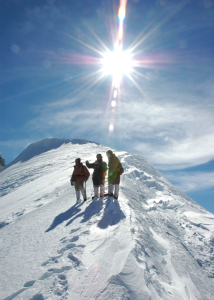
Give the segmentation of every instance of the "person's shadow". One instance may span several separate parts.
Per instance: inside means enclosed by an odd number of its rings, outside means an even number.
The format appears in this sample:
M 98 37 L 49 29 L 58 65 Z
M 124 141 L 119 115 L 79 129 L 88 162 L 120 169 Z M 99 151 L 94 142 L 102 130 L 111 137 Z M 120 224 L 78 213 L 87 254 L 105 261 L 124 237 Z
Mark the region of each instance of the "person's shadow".
M 55 218 L 52 224 L 51 225 L 45 232 L 48 232 L 54 229 L 59 225 L 65 221 L 69 219 L 73 216 L 77 214 L 77 213 L 81 211 L 80 206 L 84 205 L 83 204 L 83 202 L 79 204 L 76 204 L 70 208 L 66 211 L 62 213 L 61 213 L 57 216 Z
M 109 197 L 107 200 L 102 218 L 98 223 L 98 227 L 99 227 L 102 229 L 104 229 L 108 227 L 108 226 L 112 226 L 118 224 L 120 221 L 121 220 L 125 218 L 125 216 L 123 212 L 120 208 L 120 206 L 118 200 L 113 199 Z
M 69 221 L 69 222 L 65 225 L 68 226 L 76 219 L 80 217 L 83 217 L 83 220 L 82 218 L 81 223 L 86 222 L 94 215 L 99 213 L 102 208 L 101 202 L 99 201 L 94 200 L 89 204 L 83 212 L 77 215 Z
M 99 201 L 92 201 L 86 208 L 83 212 L 79 213 L 81 211 L 80 207 L 85 203 L 83 202 L 78 205 L 76 204 L 72 207 L 66 211 L 56 216 L 53 222 L 50 227 L 45 231 L 48 232 L 54 229 L 59 225 L 65 221 L 69 219 L 70 219 L 66 224 L 66 226 L 68 226 L 76 219 L 80 217 L 83 217 L 81 221 L 81 223 L 86 222 L 94 215 L 99 213 L 102 208 L 101 202 Z M 111 226 L 116 224 L 120 222 L 121 218 L 122 219 L 126 217 L 120 208 L 119 203 L 117 200 L 113 200 L 112 198 L 108 198 L 105 204 L 104 213 L 101 219 L 98 223 L 98 228 L 99 226 L 102 230 L 106 228 L 110 225 Z

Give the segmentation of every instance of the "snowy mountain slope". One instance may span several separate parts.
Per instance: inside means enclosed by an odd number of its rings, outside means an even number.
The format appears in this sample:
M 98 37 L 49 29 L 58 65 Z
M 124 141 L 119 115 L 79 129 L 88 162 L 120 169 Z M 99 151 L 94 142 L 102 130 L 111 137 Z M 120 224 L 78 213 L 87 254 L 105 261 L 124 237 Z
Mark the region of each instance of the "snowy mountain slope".
M 60 138 L 62 139 L 56 138 L 47 138 L 40 141 L 30 144 L 16 159 L 7 166 L 8 167 L 18 162 L 24 162 L 36 156 L 48 151 L 59 148 L 61 145 L 70 143 L 75 144 L 79 144 L 81 145 L 89 143 L 94 143 L 98 145 L 100 144 L 83 139 L 70 139 Z
M 108 198 L 101 201 L 90 201 L 76 205 L 75 192 L 69 181 L 73 168 L 75 158 L 80 157 L 84 160 L 94 161 L 97 153 L 103 153 L 104 160 L 108 161 L 105 153 L 108 148 L 94 143 L 89 143 L 82 145 L 68 143 L 25 161 L 14 164 L 0 173 L 1 198 L 0 202 L 1 246 L 1 299 L 31 299 L 35 300 L 48 299 L 159 299 L 213 299 L 214 295 L 214 215 L 208 212 L 171 184 L 141 156 L 123 152 L 116 152 L 122 162 L 125 171 L 121 180 L 119 201 Z M 87 196 L 93 195 L 91 176 L 87 183 Z

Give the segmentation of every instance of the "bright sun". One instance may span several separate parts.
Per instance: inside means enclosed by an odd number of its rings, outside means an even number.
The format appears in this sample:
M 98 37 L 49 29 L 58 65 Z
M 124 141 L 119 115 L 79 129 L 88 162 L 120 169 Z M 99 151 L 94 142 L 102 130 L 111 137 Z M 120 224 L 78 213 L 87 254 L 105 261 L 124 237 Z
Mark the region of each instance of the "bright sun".
M 119 86 L 122 76 L 122 74 L 128 74 L 131 72 L 132 68 L 132 60 L 131 53 L 127 51 L 122 51 L 122 47 L 116 46 L 113 52 L 106 52 L 103 56 L 102 63 L 103 67 L 102 68 L 104 75 L 108 75 L 112 74 L 113 78 L 113 85 L 115 86 Z

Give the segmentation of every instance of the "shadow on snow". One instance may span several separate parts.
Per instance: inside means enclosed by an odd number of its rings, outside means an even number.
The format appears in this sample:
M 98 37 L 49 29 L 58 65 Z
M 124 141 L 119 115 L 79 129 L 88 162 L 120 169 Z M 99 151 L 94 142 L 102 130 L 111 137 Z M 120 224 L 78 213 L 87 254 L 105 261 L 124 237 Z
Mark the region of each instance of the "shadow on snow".
M 89 221 L 90 218 L 94 215 L 95 215 L 99 214 L 102 208 L 101 202 L 99 201 L 92 201 L 86 208 L 83 212 L 79 213 L 81 211 L 80 206 L 84 205 L 82 203 L 78 205 L 75 204 L 75 205 L 63 213 L 62 213 L 55 217 L 54 221 L 51 225 L 46 231 L 47 232 L 54 229 L 59 225 L 65 221 L 71 218 L 72 219 L 67 222 L 66 226 L 68 226 L 76 219 L 82 217 L 81 223 Z M 122 219 L 126 217 L 120 208 L 119 203 L 117 200 L 113 200 L 112 198 L 108 198 L 106 202 L 104 203 L 105 207 L 104 209 L 104 213 L 101 219 L 98 223 L 98 228 L 99 226 L 102 230 L 108 227 L 116 224 L 120 222 L 121 218 Z
M 52 224 L 51 225 L 45 232 L 48 232 L 54 229 L 59 225 L 65 221 L 69 219 L 73 216 L 77 214 L 77 213 L 81 211 L 81 210 L 82 209 L 78 208 L 84 204 L 82 203 L 78 205 L 76 204 L 70 208 L 66 211 L 62 213 L 61 213 L 57 216 L 55 218 Z
M 113 198 L 108 198 L 105 206 L 104 213 L 102 218 L 98 223 L 98 227 L 102 228 L 100 229 L 104 229 L 107 228 L 110 224 L 110 226 L 115 225 L 120 222 L 120 220 L 125 218 L 125 216 L 123 212 L 120 208 L 119 202 L 116 200 L 111 199 Z

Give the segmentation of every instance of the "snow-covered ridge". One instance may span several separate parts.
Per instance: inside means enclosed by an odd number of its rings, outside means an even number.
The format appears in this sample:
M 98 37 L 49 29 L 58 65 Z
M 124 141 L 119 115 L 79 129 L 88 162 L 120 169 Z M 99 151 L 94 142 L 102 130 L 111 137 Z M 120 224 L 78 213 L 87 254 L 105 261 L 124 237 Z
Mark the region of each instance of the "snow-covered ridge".
M 99 145 L 99 143 L 94 142 L 86 140 L 87 139 L 75 139 L 55 138 L 47 138 L 40 141 L 30 144 L 14 161 L 10 163 L 7 167 L 12 165 L 20 161 L 24 162 L 32 158 L 41 154 L 42 153 L 55 149 L 59 148 L 61 145 L 70 143 L 73 144 L 77 144 L 81 145 L 89 143 L 93 143 Z
M 99 300 L 120 299 L 140 300 L 173 299 L 192 299 L 209 300 L 214 298 L 214 215 L 208 212 L 171 184 L 142 156 L 120 151 L 115 151 L 122 163 L 125 171 L 121 179 L 119 202 L 109 198 L 105 199 L 103 204 L 99 201 L 90 201 L 76 205 L 75 192 L 69 181 L 73 168 L 75 158 L 79 157 L 83 160 L 95 161 L 96 153 L 101 153 L 107 162 L 106 152 L 109 148 L 94 143 L 80 144 L 63 143 L 61 146 L 34 156 L 30 160 L 21 161 L 3 170 L 0 175 L 1 195 L 0 205 L 1 247 L 0 251 L 2 276 L 0 288 L 2 299 L 38 300 L 45 299 L 95 299 Z M 91 176 L 86 184 L 88 197 L 93 195 Z

